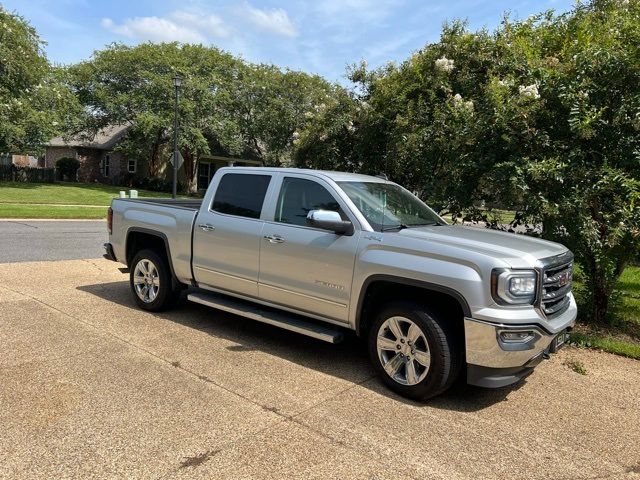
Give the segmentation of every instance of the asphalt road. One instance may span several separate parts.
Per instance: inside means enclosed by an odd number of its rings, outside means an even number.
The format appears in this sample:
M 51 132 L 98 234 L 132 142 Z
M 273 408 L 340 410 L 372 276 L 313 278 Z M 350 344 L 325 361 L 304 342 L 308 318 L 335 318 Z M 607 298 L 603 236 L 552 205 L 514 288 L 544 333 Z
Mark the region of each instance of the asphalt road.
M 137 308 L 129 292 L 128 279 L 113 262 L 103 259 L 0 264 L 0 479 L 101 478 L 170 479 L 433 479 L 640 479 L 640 362 L 608 354 L 566 347 L 541 365 L 519 386 L 497 390 L 460 387 L 426 403 L 407 401 L 384 388 L 370 367 L 362 344 L 350 336 L 342 344 L 332 345 L 188 302 L 164 313 L 150 313 Z M 587 375 L 578 374 L 569 365 L 579 361 Z
M 105 221 L 49 221 L 27 220 L 0 220 L 0 263 L 32 261 L 63 260 L 89 258 L 101 258 L 104 252 L 102 245 L 108 241 Z

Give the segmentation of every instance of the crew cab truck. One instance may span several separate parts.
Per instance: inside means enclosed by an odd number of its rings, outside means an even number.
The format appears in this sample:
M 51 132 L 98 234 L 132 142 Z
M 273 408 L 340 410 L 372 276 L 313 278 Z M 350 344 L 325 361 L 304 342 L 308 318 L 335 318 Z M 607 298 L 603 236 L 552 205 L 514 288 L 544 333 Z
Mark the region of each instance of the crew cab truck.
M 109 238 L 105 256 L 128 266 L 133 297 L 142 310 L 157 311 L 172 307 L 186 287 L 188 300 L 331 342 L 340 341 L 346 328 L 354 331 L 367 341 L 370 358 L 381 379 L 394 391 L 413 399 L 426 399 L 445 391 L 463 373 L 468 383 L 486 387 L 501 387 L 518 381 L 563 344 L 576 319 L 577 307 L 571 291 L 573 254 L 562 245 L 531 237 L 473 227 L 450 225 L 409 191 L 383 178 L 347 173 L 297 169 L 228 167 L 216 171 L 203 200 L 114 199 L 109 211 Z

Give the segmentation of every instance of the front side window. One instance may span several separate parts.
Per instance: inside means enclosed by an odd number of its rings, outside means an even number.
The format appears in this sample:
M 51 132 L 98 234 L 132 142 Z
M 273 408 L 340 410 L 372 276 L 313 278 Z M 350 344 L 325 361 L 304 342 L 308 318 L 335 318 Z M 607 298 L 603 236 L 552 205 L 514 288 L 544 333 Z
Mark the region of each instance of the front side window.
M 128 162 L 128 172 L 131 173 L 136 173 L 137 169 L 137 160 L 135 159 L 129 159 Z
M 339 182 L 340 186 L 367 220 L 374 230 L 381 231 L 428 225 L 440 225 L 445 223 L 433 210 L 401 186 L 391 183 L 363 182 Z
M 226 174 L 220 179 L 212 205 L 212 210 L 221 213 L 238 216 L 256 219 L 260 218 L 262 208 L 271 177 L 267 175 L 239 174 Z
M 344 220 L 347 218 L 344 214 L 338 203 L 328 190 L 321 185 L 313 181 L 299 178 L 287 177 L 283 180 L 276 208 L 275 221 L 294 225 L 305 226 L 307 214 L 312 210 L 327 210 L 339 212 Z

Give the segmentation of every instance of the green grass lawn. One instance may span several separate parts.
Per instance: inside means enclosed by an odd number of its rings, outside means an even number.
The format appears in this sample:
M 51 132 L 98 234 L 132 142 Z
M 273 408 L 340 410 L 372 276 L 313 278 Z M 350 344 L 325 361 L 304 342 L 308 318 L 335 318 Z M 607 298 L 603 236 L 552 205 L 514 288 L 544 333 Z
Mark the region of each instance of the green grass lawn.
M 571 338 L 571 342 L 579 346 L 589 347 L 640 360 L 640 266 L 631 266 L 626 268 L 619 280 L 617 287 L 618 298 L 614 306 L 614 313 L 616 317 L 616 321 L 613 327 L 609 329 L 587 325 L 578 324 Z
M 0 205 L 9 203 L 14 204 L 56 204 L 79 205 L 93 205 L 108 206 L 114 197 L 118 197 L 121 190 L 128 191 L 129 188 L 109 185 L 74 183 L 63 182 L 52 184 L 48 184 L 13 182 L 0 182 Z M 141 197 L 170 197 L 171 195 L 167 193 L 138 190 Z
M 616 315 L 629 326 L 632 334 L 640 339 L 640 266 L 632 266 L 626 268 L 620 278 L 617 288 L 621 296 L 619 304 L 616 307 Z
M 487 216 L 489 221 L 495 219 L 498 223 L 505 224 L 509 224 L 514 221 L 515 216 L 515 212 L 513 211 L 497 209 L 492 209 L 494 210 L 484 212 L 488 215 Z M 449 223 L 453 223 L 452 215 L 446 215 L 442 217 Z M 458 218 L 456 223 L 461 223 L 463 218 Z
M 107 210 L 108 206 L 95 207 L 97 206 L 69 206 L 47 205 L 9 204 L 4 204 L 0 201 L 0 218 L 42 219 L 106 219 Z

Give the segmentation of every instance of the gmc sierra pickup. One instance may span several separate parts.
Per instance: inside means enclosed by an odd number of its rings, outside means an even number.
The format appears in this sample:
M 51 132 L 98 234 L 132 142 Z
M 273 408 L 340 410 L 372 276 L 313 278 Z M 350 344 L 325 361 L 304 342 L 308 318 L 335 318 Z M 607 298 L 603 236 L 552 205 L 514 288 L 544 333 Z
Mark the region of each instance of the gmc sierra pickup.
M 367 341 L 370 358 L 383 381 L 394 391 L 415 399 L 425 399 L 445 391 L 463 373 L 470 384 L 491 387 L 510 385 L 530 373 L 539 362 L 561 347 L 575 321 L 577 309 L 571 290 L 573 255 L 564 246 L 532 237 L 477 228 L 450 225 L 409 191 L 383 178 L 346 173 L 295 169 L 230 167 L 217 170 L 203 200 L 114 199 L 108 213 L 109 242 L 104 256 L 129 266 L 131 294 L 141 308 L 155 312 L 172 306 L 187 287 L 187 299 L 333 343 L 340 341 L 345 329 L 353 330 Z

